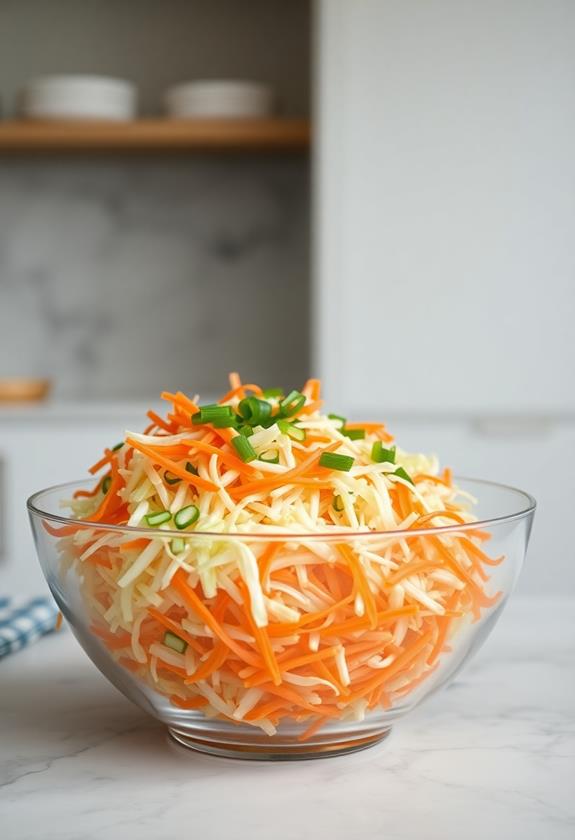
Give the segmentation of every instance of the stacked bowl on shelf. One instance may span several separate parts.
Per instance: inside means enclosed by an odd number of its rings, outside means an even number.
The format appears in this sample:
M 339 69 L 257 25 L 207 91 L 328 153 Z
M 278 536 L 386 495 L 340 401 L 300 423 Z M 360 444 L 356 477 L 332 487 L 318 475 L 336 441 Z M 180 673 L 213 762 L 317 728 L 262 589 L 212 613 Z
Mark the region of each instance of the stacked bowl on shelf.
M 52 75 L 38 78 L 27 83 L 21 93 L 19 111 L 23 118 L 41 120 L 82 120 L 129 121 L 136 118 L 138 93 L 135 84 L 126 80 L 94 75 Z M 191 81 L 175 85 L 166 91 L 164 101 L 167 114 L 172 119 L 210 119 L 259 118 L 269 116 L 274 110 L 275 95 L 271 86 L 254 81 L 213 79 Z
M 60 75 L 41 77 L 29 82 L 22 91 L 20 103 L 20 113 L 26 118 L 48 120 L 89 120 L 128 121 L 135 118 L 137 109 L 137 90 L 135 85 L 129 81 L 102 76 L 88 75 Z

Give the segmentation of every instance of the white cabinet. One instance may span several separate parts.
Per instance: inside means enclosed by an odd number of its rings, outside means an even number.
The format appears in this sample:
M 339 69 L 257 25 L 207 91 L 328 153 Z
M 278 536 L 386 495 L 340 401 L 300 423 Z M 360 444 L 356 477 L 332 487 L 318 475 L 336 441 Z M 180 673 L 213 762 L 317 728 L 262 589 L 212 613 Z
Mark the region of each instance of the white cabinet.
M 316 367 L 345 410 L 387 408 L 394 411 L 547 412 L 556 414 L 575 409 L 575 267 L 573 246 L 575 234 L 575 4 L 554 0 L 530 4 L 517 0 L 463 3 L 452 0 L 417 2 L 323 0 L 320 4 L 316 142 Z
M 45 585 L 35 554 L 26 508 L 26 500 L 33 492 L 57 484 L 86 477 L 88 467 L 97 460 L 104 448 L 117 442 L 126 428 L 141 430 L 146 424 L 145 407 L 137 405 L 118 406 L 101 404 L 79 406 L 62 404 L 52 407 L 41 407 L 24 410 L 1 410 L 0 415 L 0 460 L 1 466 L 0 502 L 2 513 L 0 524 L 0 591 L 34 593 L 42 591 Z

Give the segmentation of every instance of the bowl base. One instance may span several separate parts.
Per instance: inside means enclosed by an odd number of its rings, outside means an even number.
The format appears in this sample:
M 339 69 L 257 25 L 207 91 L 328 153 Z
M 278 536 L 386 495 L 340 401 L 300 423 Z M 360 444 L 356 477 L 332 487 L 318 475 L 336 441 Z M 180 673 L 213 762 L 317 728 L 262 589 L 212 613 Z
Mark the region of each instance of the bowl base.
M 175 727 L 168 727 L 169 734 L 177 743 L 189 749 L 213 756 L 243 760 L 268 761 L 288 761 L 335 757 L 357 752 L 373 746 L 385 740 L 391 732 L 391 726 L 368 736 L 321 742 L 308 745 L 292 741 L 274 742 L 267 744 L 247 744 L 231 742 L 218 742 L 198 737 Z

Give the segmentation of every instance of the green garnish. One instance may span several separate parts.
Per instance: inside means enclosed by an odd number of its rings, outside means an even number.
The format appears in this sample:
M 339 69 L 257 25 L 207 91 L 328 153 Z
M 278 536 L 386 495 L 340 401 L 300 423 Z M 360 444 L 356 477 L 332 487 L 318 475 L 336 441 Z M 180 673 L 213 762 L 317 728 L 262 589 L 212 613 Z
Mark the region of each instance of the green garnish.
M 334 495 L 333 503 L 333 507 L 336 511 L 340 512 L 344 509 L 344 505 L 342 497 L 339 495 Z
M 373 445 L 371 455 L 372 460 L 377 463 L 389 462 L 390 463 L 395 463 L 396 451 L 395 445 L 388 449 L 384 447 L 381 441 L 376 441 Z
M 178 511 L 174 516 L 174 522 L 178 531 L 188 527 L 193 524 L 198 520 L 200 513 L 198 507 L 192 504 L 186 506 Z
M 242 425 L 238 427 L 238 432 L 245 437 L 249 437 L 253 435 L 254 431 L 252 427 L 248 425 Z
M 179 483 L 182 479 L 174 474 L 167 470 L 164 473 L 164 479 L 168 484 L 173 485 Z
M 278 398 L 283 396 L 283 389 L 279 388 L 269 388 L 263 390 L 263 397 L 267 399 L 270 398 Z
M 405 470 L 403 467 L 398 467 L 393 474 L 405 480 L 414 485 L 414 481 Z
M 183 538 L 179 537 L 171 538 L 170 545 L 170 549 L 173 554 L 178 554 L 182 553 L 185 549 L 185 542 Z
M 106 475 L 102 481 L 101 489 L 103 494 L 106 495 L 110 487 L 112 481 L 112 477 L 110 475 Z
M 355 459 L 353 457 L 341 454 L 330 452 L 325 452 L 321 454 L 319 461 L 319 465 L 327 468 L 344 472 L 348 472 L 353 465 Z
M 342 429 L 344 428 L 347 421 L 348 420 L 344 417 L 333 413 L 329 413 L 331 414 L 328 414 L 328 418 L 334 421 L 338 421 L 340 425 L 339 425 L 338 429 Z
M 306 398 L 302 393 L 295 390 L 293 390 L 279 403 L 280 413 L 285 417 L 289 417 L 295 415 L 303 406 L 305 404 Z
M 219 416 L 214 418 L 211 422 L 214 428 L 226 428 L 237 427 L 238 419 L 235 415 L 231 414 L 232 415 L 225 415 Z
M 277 464 L 279 463 L 279 454 L 278 450 L 270 449 L 260 454 L 259 459 L 260 460 L 266 463 Z
M 171 520 L 171 513 L 165 510 L 146 515 L 145 518 L 149 526 L 156 527 L 167 522 Z
M 244 421 L 252 426 L 262 425 L 270 418 L 272 411 L 272 407 L 268 401 L 259 399 L 253 395 L 240 401 L 238 405 L 238 411 Z
M 365 429 L 346 429 L 345 427 L 340 429 L 342 435 L 346 436 L 351 440 L 357 440 L 364 439 L 366 435 Z
M 239 434 L 232 438 L 231 442 L 242 461 L 247 462 L 253 461 L 257 458 L 257 454 L 250 442 L 249 438 Z
M 235 421 L 234 414 L 231 406 L 214 404 L 201 406 L 198 411 L 192 415 L 192 423 L 195 425 L 200 425 L 208 423 L 219 423 L 220 427 L 226 427 L 225 424 L 233 425 Z
M 185 466 L 185 470 L 190 473 L 197 476 L 198 475 L 198 471 L 197 469 L 191 462 L 187 461 Z
M 293 423 L 286 420 L 280 419 L 277 422 L 278 427 L 282 433 L 288 435 L 292 440 L 302 441 L 306 439 L 306 433 L 305 429 L 300 428 Z
M 169 631 L 166 631 L 163 638 L 163 644 L 173 650 L 181 654 L 185 652 L 188 646 L 187 642 L 175 634 Z
M 112 447 L 111 451 L 117 451 L 123 447 L 124 445 L 124 441 L 121 441 Z

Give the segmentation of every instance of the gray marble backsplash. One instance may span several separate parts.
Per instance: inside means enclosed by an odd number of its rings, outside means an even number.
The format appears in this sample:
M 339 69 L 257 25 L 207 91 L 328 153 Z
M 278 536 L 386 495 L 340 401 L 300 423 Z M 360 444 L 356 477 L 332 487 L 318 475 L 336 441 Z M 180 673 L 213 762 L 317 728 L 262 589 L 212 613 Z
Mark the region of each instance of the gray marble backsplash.
M 309 208 L 308 164 L 304 157 L 205 156 L 170 159 L 149 157 L 125 159 L 5 159 L 0 165 L 0 376 L 41 375 L 53 378 L 55 395 L 64 398 L 147 398 L 165 387 L 214 392 L 224 386 L 227 370 L 239 368 L 246 377 L 267 383 L 297 384 L 308 374 Z

